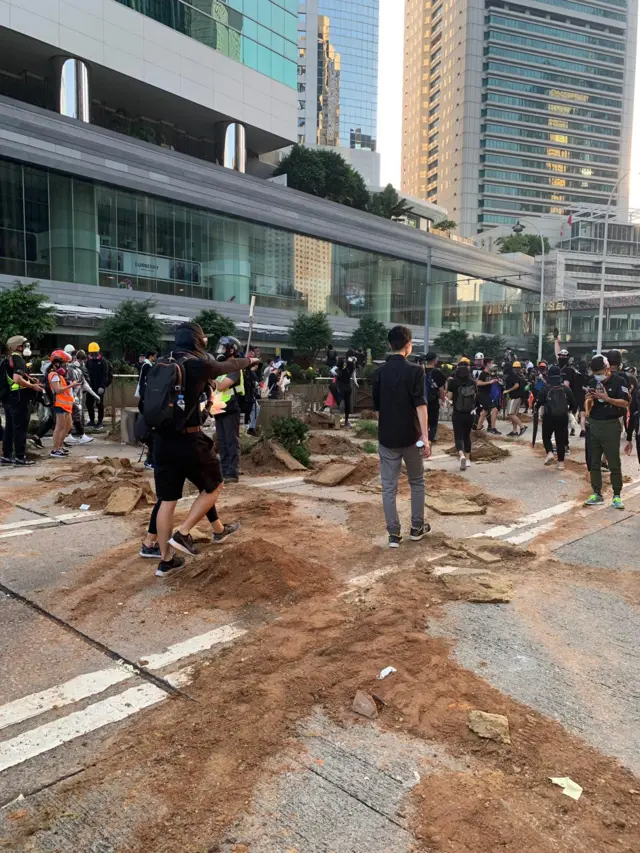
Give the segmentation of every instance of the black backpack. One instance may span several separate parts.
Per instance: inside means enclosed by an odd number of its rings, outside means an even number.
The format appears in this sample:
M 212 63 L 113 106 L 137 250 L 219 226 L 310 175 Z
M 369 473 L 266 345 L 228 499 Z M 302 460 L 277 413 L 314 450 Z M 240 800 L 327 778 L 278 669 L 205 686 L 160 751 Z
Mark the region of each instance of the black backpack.
M 465 384 L 458 387 L 455 399 L 454 409 L 456 412 L 470 414 L 476 409 L 476 388 L 474 384 Z
M 439 389 L 435 381 L 433 380 L 432 375 L 434 368 L 430 368 L 425 373 L 425 379 L 427 402 L 434 402 L 439 397 Z
M 553 386 L 548 388 L 547 397 L 544 406 L 551 416 L 556 417 L 560 417 L 568 414 L 568 401 L 563 386 Z
M 148 371 L 143 413 L 144 422 L 149 429 L 180 432 L 185 426 L 196 407 L 187 412 L 184 405 L 185 399 L 185 386 L 186 374 L 184 366 L 186 361 L 194 357 L 184 356 L 175 357 L 171 355 L 157 360 Z
M 0 361 L 0 403 L 8 403 L 11 391 L 9 382 L 10 376 L 10 371 L 12 368 L 12 361 L 11 356 L 7 356 Z

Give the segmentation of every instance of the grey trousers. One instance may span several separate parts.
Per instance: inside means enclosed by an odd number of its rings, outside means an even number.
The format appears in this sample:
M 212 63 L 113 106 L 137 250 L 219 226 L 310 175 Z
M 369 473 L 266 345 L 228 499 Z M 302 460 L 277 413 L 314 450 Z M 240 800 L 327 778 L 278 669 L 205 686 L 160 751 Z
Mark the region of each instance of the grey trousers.
M 420 528 L 424 523 L 425 486 L 424 479 L 424 466 L 420 450 L 415 444 L 405 448 L 389 449 L 379 444 L 380 469 L 382 488 L 382 497 L 387 529 L 390 534 L 398 534 L 401 528 L 397 508 L 397 495 L 399 478 L 403 459 L 406 466 L 411 493 L 411 524 L 413 528 Z

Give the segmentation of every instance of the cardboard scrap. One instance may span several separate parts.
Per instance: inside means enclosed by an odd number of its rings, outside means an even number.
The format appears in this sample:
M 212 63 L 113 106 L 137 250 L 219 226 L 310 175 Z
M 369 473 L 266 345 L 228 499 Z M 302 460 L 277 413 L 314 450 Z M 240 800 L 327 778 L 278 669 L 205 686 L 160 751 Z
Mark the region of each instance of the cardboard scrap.
M 426 506 L 434 510 L 441 515 L 475 515 L 486 514 L 487 508 L 465 498 L 454 492 L 443 492 L 436 495 L 427 495 L 425 501 Z
M 334 461 L 329 463 L 319 470 L 309 475 L 305 478 L 305 482 L 325 486 L 334 486 L 338 485 L 354 472 L 357 466 L 355 464 L 339 461 Z

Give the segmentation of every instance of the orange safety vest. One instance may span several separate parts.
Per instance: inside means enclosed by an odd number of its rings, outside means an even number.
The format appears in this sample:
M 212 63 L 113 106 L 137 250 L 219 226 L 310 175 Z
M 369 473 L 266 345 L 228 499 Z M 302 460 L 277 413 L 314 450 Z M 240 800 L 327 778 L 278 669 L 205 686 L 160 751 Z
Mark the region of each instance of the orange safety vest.
M 67 412 L 72 412 L 73 406 L 73 391 L 69 388 L 65 378 L 56 373 L 58 380 L 56 383 L 52 383 L 52 378 L 55 372 L 53 370 L 48 377 L 49 386 L 52 392 L 53 400 L 53 405 L 62 409 Z M 55 394 L 56 388 L 63 389 L 61 393 Z

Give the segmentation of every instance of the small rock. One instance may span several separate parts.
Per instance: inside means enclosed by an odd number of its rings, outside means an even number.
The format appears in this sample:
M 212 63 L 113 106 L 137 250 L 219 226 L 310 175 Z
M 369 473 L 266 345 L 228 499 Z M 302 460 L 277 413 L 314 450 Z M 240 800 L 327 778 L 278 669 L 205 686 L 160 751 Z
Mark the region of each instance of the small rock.
M 353 701 L 352 710 L 356 713 L 370 719 L 375 719 L 378 715 L 378 710 L 376 702 L 373 698 L 359 689 L 356 693 Z
M 511 743 L 508 717 L 502 715 L 492 714 L 476 710 L 469 712 L 468 719 L 468 728 L 480 737 L 493 740 L 500 743 L 507 744 Z

